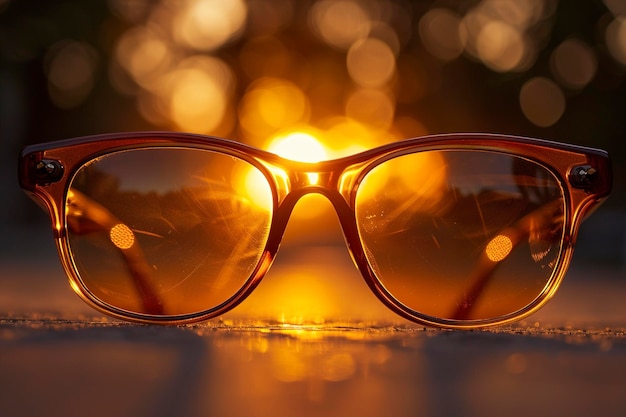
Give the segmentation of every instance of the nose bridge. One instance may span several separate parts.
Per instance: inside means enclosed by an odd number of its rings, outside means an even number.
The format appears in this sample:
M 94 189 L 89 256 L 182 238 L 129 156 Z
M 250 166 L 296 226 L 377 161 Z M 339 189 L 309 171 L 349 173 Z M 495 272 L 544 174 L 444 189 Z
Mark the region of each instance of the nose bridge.
M 292 213 L 299 200 L 307 195 L 314 194 L 322 195 L 328 199 L 336 213 L 346 241 L 350 242 L 354 233 L 354 213 L 348 201 L 348 197 L 343 195 L 339 182 L 343 170 L 316 164 L 305 164 L 288 170 L 281 170 L 278 176 L 273 171 L 278 190 L 278 204 L 276 209 L 271 239 L 273 245 L 279 245 Z

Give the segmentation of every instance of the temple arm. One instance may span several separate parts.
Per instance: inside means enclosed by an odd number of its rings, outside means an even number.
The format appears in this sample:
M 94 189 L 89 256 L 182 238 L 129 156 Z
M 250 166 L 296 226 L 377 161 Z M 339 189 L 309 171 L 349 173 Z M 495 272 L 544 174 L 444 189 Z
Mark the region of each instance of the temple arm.
M 515 247 L 531 236 L 534 230 L 544 230 L 555 223 L 555 213 L 559 213 L 558 208 L 563 202 L 559 199 L 544 205 L 523 217 L 511 226 L 503 230 L 490 241 L 483 251 L 471 277 L 468 289 L 464 292 L 462 297 L 456 304 L 455 309 L 451 317 L 457 320 L 464 320 L 469 319 L 477 300 L 482 294 L 492 277 L 495 270 L 501 262 L 505 260 Z
M 151 282 L 151 272 L 144 255 L 131 229 L 104 207 L 77 190 L 73 189 L 68 191 L 67 216 L 67 225 L 70 232 L 77 235 L 84 235 L 96 232 L 106 232 L 111 242 L 120 252 L 130 273 L 135 287 L 140 296 L 145 312 L 149 314 L 160 315 L 164 314 L 164 308 L 162 300 Z

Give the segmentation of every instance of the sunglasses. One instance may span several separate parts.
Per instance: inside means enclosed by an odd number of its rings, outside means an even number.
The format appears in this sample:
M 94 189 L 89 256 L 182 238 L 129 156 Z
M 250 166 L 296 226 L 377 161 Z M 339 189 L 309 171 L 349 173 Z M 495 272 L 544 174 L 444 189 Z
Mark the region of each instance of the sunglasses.
M 336 210 L 351 257 L 371 290 L 390 309 L 405 318 L 424 325 L 452 328 L 473 328 L 508 323 L 534 313 L 556 292 L 569 264 L 580 223 L 610 194 L 612 179 L 610 162 L 606 151 L 536 139 L 490 134 L 458 134 L 436 135 L 395 142 L 343 158 L 315 163 L 296 162 L 235 141 L 185 133 L 142 132 L 93 136 L 25 147 L 20 156 L 19 177 L 22 188 L 49 211 L 60 258 L 75 292 L 95 308 L 114 317 L 138 322 L 179 324 L 207 319 L 226 313 L 245 299 L 266 274 L 277 252 L 292 209 L 301 197 L 313 192 L 326 196 Z

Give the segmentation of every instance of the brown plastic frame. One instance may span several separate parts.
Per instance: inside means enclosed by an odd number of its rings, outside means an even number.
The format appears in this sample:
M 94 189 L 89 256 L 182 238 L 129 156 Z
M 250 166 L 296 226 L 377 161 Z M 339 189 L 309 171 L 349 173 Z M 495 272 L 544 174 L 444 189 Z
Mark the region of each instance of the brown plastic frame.
M 436 135 L 399 141 L 343 158 L 315 163 L 295 162 L 239 142 L 196 134 L 163 132 L 135 132 L 92 136 L 30 146 L 21 151 L 19 165 L 19 181 L 23 189 L 49 212 L 57 248 L 72 287 L 81 298 L 100 311 L 121 319 L 150 323 L 179 324 L 207 319 L 223 314 L 241 303 L 258 284 L 269 268 L 277 253 L 282 236 L 293 208 L 301 197 L 310 193 L 318 193 L 327 197 L 336 210 L 351 256 L 371 290 L 389 308 L 404 318 L 420 324 L 448 328 L 474 328 L 508 323 L 531 314 L 544 305 L 557 289 L 569 264 L 580 222 L 609 195 L 612 183 L 611 164 L 607 152 L 596 149 L 531 138 L 492 134 L 460 133 Z M 508 315 L 488 320 L 449 320 L 424 315 L 405 306 L 394 298 L 377 279 L 366 258 L 358 233 L 354 209 L 356 191 L 361 180 L 368 171 L 387 159 L 418 150 L 440 150 L 444 149 L 470 149 L 495 151 L 523 157 L 537 162 L 553 172 L 565 192 L 565 217 L 563 251 L 551 280 L 538 297 L 524 308 Z M 118 309 L 100 301 L 83 284 L 75 269 L 68 246 L 65 204 L 69 182 L 78 168 L 92 159 L 115 151 L 149 147 L 179 147 L 212 150 L 238 157 L 258 167 L 268 179 L 273 193 L 274 209 L 270 233 L 262 256 L 255 270 L 240 290 L 226 302 L 212 309 L 194 314 L 171 316 L 140 314 Z M 315 185 L 309 182 L 307 173 L 318 173 L 319 179 Z

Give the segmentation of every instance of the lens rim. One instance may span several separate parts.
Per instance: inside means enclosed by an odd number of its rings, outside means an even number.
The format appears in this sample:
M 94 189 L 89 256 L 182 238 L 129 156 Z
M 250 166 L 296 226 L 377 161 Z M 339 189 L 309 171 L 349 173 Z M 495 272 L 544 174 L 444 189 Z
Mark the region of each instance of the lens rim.
M 105 221 L 112 223 L 131 224 L 121 219 L 116 218 L 114 213 L 109 211 L 107 204 L 101 201 L 91 200 L 89 193 L 76 188 L 75 183 L 79 175 L 101 161 L 124 154 L 157 151 L 170 151 L 196 152 L 196 158 L 210 158 L 217 155 L 222 158 L 232 158 L 248 167 L 255 170 L 265 177 L 265 173 L 252 163 L 224 152 L 217 152 L 213 150 L 173 146 L 156 146 L 150 147 L 116 150 L 91 159 L 76 166 L 74 171 L 68 179 L 68 190 L 81 196 L 70 197 L 70 192 L 66 192 L 65 211 L 65 240 L 69 251 L 72 255 L 70 261 L 82 291 L 91 299 L 103 305 L 108 309 L 122 311 L 126 314 L 137 314 L 148 317 L 164 315 L 171 317 L 210 313 L 214 310 L 220 310 L 221 306 L 226 303 L 246 286 L 249 277 L 244 277 L 242 284 L 238 289 L 217 303 L 183 313 L 173 314 L 166 314 L 162 312 L 163 306 L 167 306 L 167 300 L 162 300 L 154 290 L 154 286 L 141 272 L 151 268 L 146 265 L 142 268 L 142 263 L 148 252 L 136 245 L 126 248 L 112 249 L 120 251 L 123 259 L 133 259 L 126 262 L 130 269 L 128 279 L 141 294 L 137 301 L 144 303 L 145 312 L 139 312 L 120 306 L 124 303 L 117 304 L 112 301 L 115 297 L 110 300 L 94 291 L 97 286 L 97 282 L 79 262 L 81 258 L 77 249 L 77 239 L 81 239 L 81 233 L 74 233 L 70 225 L 69 216 L 70 199 L 84 201 L 79 211 L 86 212 L 93 205 L 100 215 L 99 219 L 106 215 Z M 254 264 L 250 275 L 253 275 L 263 255 L 272 221 L 274 208 L 275 196 L 272 192 L 272 205 L 268 209 L 266 236 L 260 244 L 258 258 Z M 148 176 L 152 175 L 148 170 L 140 175 Z M 153 158 L 148 154 L 141 156 L 150 160 Z M 265 180 L 271 192 L 270 182 Z M 158 165 L 157 169 L 163 170 L 163 166 Z
M 250 152 L 251 147 L 239 143 L 218 138 L 209 138 L 199 135 L 173 134 L 169 132 L 138 132 L 124 135 L 100 135 L 57 142 L 53 144 L 35 145 L 29 148 L 36 150 L 29 152 L 27 147 L 23 152 L 20 163 L 29 163 L 45 155 L 46 160 L 60 161 L 63 169 L 59 181 L 39 184 L 27 185 L 29 178 L 21 177 L 26 191 L 43 203 L 50 213 L 57 250 L 71 287 L 81 299 L 97 310 L 113 317 L 137 322 L 150 323 L 179 324 L 199 321 L 220 315 L 238 305 L 258 284 L 273 261 L 273 255 L 278 249 L 272 247 L 271 236 L 267 237 L 262 253 L 256 266 L 241 288 L 227 300 L 220 304 L 202 311 L 187 314 L 161 315 L 139 313 L 116 307 L 101 300 L 85 285 L 81 278 L 71 253 L 68 237 L 66 205 L 67 194 L 77 171 L 95 159 L 114 153 L 137 149 L 155 148 L 194 149 L 216 152 L 235 157 L 252 165 L 266 178 L 272 193 L 272 206 L 270 226 L 270 236 L 276 221 L 276 209 L 279 192 L 265 159 L 270 161 L 276 158 L 270 153 L 263 158 L 257 158 L 254 151 Z M 43 151 L 36 148 L 53 146 Z M 22 167 L 20 172 L 25 172 Z
M 552 168 L 539 160 L 506 151 L 496 150 L 489 148 L 480 148 L 475 145 L 459 147 L 455 145 L 440 146 L 410 148 L 388 153 L 382 157 L 372 161 L 363 168 L 356 182 L 352 202 L 357 220 L 355 223 L 363 253 L 364 262 L 367 263 L 367 273 L 371 278 L 375 287 L 374 292 L 381 295 L 384 303 L 401 315 L 405 314 L 411 317 L 418 317 L 427 322 L 438 326 L 442 324 L 448 327 L 455 327 L 461 322 L 472 327 L 477 327 L 495 322 L 508 322 L 535 311 L 546 302 L 550 295 L 560 284 L 564 275 L 559 269 L 555 268 L 546 280 L 541 292 L 536 295 L 529 303 L 522 307 L 496 317 L 480 319 L 451 319 L 434 316 L 413 308 L 403 301 L 401 295 L 396 296 L 385 284 L 385 280 L 376 273 L 376 266 L 372 264 L 374 255 L 368 256 L 365 246 L 363 234 L 363 227 L 358 225 L 358 200 L 363 183 L 373 170 L 388 162 L 405 156 L 428 152 L 454 152 L 458 151 L 471 152 L 491 153 L 524 160 L 534 164 L 551 174 L 560 191 L 559 199 L 563 210 L 563 220 L 559 253 L 555 260 L 555 265 L 561 265 L 566 252 L 571 245 L 572 239 L 568 238 L 566 231 L 571 230 L 571 224 L 567 223 L 572 217 L 568 203 L 568 190 L 563 178 Z M 570 242 L 569 246 L 564 242 Z

